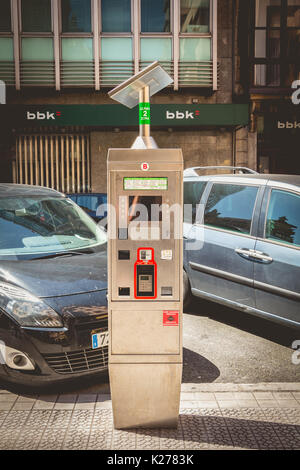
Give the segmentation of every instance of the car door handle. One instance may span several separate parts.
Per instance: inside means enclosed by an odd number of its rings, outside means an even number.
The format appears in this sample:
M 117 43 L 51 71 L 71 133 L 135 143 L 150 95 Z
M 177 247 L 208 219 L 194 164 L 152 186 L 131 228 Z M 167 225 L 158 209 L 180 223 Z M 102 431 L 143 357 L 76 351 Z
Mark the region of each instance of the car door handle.
M 238 254 L 248 259 L 254 259 L 265 262 L 270 263 L 273 261 L 273 258 L 272 258 L 268 255 L 260 251 L 255 250 L 251 249 L 240 248 L 236 248 L 235 251 Z
M 236 247 L 235 252 L 238 254 L 248 259 L 248 258 L 253 257 L 254 259 L 253 252 L 254 250 L 247 249 L 243 248 L 237 248 Z
M 267 254 L 260 251 L 255 250 L 254 253 L 255 253 L 254 257 L 259 260 L 269 263 L 271 263 L 273 260 L 273 258 L 268 255 Z

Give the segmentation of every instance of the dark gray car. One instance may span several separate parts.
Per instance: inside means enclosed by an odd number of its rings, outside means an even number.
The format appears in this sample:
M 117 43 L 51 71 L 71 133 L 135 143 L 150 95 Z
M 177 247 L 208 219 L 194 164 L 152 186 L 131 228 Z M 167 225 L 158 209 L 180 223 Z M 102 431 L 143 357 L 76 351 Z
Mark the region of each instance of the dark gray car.
M 276 175 L 241 174 L 200 176 L 194 170 L 185 172 L 184 182 L 185 204 L 190 204 L 193 210 L 185 210 L 184 225 L 185 248 L 184 253 L 184 285 L 185 307 L 189 302 L 192 295 L 208 299 L 243 311 L 261 316 L 299 328 L 300 320 L 300 176 Z

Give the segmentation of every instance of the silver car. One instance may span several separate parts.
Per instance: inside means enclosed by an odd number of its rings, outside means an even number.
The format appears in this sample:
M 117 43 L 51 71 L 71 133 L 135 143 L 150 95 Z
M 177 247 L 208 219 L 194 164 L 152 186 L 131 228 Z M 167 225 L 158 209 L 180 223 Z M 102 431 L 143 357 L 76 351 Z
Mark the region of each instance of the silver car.
M 204 298 L 227 306 L 299 328 L 300 320 L 300 176 L 255 174 L 246 173 L 199 176 L 196 169 L 190 169 L 185 171 L 184 184 L 185 203 L 184 228 L 185 247 L 184 254 L 184 302 L 186 308 L 193 296 Z

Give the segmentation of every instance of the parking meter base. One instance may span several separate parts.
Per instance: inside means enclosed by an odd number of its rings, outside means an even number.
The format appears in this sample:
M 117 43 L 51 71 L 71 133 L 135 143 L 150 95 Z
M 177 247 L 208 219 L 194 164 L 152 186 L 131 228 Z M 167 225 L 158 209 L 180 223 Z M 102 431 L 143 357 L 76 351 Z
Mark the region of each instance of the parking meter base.
M 116 364 L 109 365 L 109 370 L 112 398 L 113 405 L 114 427 L 118 429 L 143 428 L 177 428 L 178 420 L 180 401 L 180 388 L 182 372 L 182 364 L 166 363 Z

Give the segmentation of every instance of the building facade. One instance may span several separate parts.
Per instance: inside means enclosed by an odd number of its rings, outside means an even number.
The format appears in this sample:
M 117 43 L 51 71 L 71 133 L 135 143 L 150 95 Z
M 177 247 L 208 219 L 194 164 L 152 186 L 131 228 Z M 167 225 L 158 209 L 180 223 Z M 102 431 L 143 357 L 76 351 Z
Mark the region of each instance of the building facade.
M 240 4 L 234 0 L 2 0 L 0 22 L 0 79 L 7 84 L 7 105 L 1 107 L 1 149 L 0 180 L 45 185 L 65 192 L 106 191 L 106 160 L 108 147 L 130 147 L 137 133 L 138 111 L 119 106 L 109 99 L 106 92 L 157 59 L 173 78 L 173 84 L 152 99 L 152 134 L 161 148 L 182 147 L 186 166 L 229 165 L 241 165 L 256 169 L 257 130 L 249 128 L 248 95 L 243 90 L 239 39 Z
M 239 91 L 240 96 L 249 101 L 251 113 L 251 130 L 257 133 L 257 155 L 258 167 L 261 172 L 300 174 L 299 154 L 300 120 L 300 25 L 300 0 L 252 0 L 246 1 L 240 0 L 237 7 L 238 15 L 238 53 L 239 59 L 238 80 L 243 85 Z

